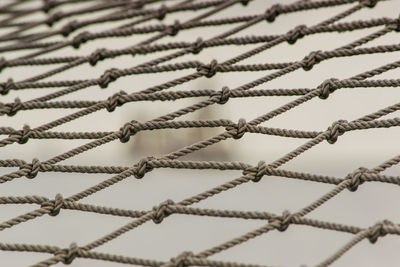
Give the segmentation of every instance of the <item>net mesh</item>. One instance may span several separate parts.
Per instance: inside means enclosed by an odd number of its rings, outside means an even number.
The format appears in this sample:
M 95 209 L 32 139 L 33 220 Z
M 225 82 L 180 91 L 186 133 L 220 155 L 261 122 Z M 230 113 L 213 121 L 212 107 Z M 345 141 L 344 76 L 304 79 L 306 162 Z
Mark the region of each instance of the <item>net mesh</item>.
M 18 196 L 0 196 L 1 205 L 24 204 L 38 205 L 35 209 L 0 223 L 0 230 L 3 231 L 45 215 L 56 216 L 65 209 L 134 219 L 121 227 L 87 244 L 78 246 L 75 242 L 67 248 L 49 245 L 0 242 L 0 250 L 7 251 L 48 253 L 49 257 L 31 266 L 50 266 L 61 262 L 68 264 L 79 258 L 146 266 L 262 266 L 256 264 L 212 259 L 214 255 L 272 231 L 283 232 L 293 224 L 352 234 L 351 239 L 316 265 L 329 266 L 358 243 L 367 238 L 373 244 L 382 236 L 400 234 L 400 225 L 385 219 L 367 227 L 361 227 L 311 218 L 307 215 L 348 189 L 353 193 L 362 183 L 375 182 L 400 185 L 400 177 L 383 174 L 385 170 L 399 163 L 400 156 L 395 156 L 372 168 L 361 167 L 342 177 L 310 173 L 282 168 L 284 164 L 321 143 L 335 144 L 341 136 L 351 131 L 400 126 L 400 117 L 386 117 L 399 110 L 399 102 L 350 121 L 342 120 L 334 121 L 325 131 L 310 131 L 262 126 L 268 121 L 315 98 L 323 101 L 343 88 L 383 88 L 400 86 L 400 79 L 378 79 L 374 77 L 400 67 L 400 61 L 373 67 L 366 71 L 345 79 L 331 78 L 323 81 L 315 88 L 263 89 L 257 87 L 300 69 L 309 71 L 322 61 L 344 57 L 395 52 L 400 50 L 400 44 L 362 46 L 389 34 L 400 31 L 399 18 L 382 17 L 362 20 L 341 21 L 349 16 L 365 9 L 373 9 L 384 1 L 364 0 L 342 0 L 300 1 L 270 5 L 270 1 L 230 0 L 179 1 L 137 0 L 91 1 L 87 0 L 37 0 L 25 1 L 2 1 L 0 27 L 9 31 L 0 36 L 1 43 L 0 70 L 24 67 L 24 72 L 0 82 L 0 94 L 17 96 L 13 101 L 0 103 L 0 115 L 14 117 L 32 110 L 78 110 L 32 128 L 27 124 L 18 128 L 1 126 L 0 147 L 28 143 L 35 139 L 63 139 L 68 140 L 85 139 L 84 143 L 45 160 L 34 158 L 30 161 L 9 158 L 7 153 L 1 152 L 0 167 L 18 169 L 3 174 L 0 178 L 2 185 L 25 177 L 35 182 L 45 172 L 108 174 L 108 179 L 67 197 L 57 194 L 54 199 L 38 195 Z M 161 225 L 165 218 L 174 214 L 268 221 L 263 226 L 199 252 L 185 251 L 167 261 L 140 258 L 133 255 L 126 256 L 96 251 L 99 247 L 150 221 Z M 231 170 L 244 172 L 239 177 L 179 201 L 166 200 L 149 210 L 135 210 L 81 203 L 82 200 L 127 179 L 146 179 L 146 174 L 160 168 L 206 170 Z M 193 207 L 197 203 L 247 183 L 254 183 L 271 176 L 329 184 L 331 188 L 314 201 L 300 210 L 278 214 L 262 211 L 234 210 Z M 111 142 L 131 143 L 141 132 L 194 127 L 194 133 L 206 128 L 223 128 L 219 134 L 181 147 L 164 155 L 143 157 L 132 166 L 76 165 L 63 165 L 62 162 Z M 261 161 L 255 165 L 237 161 L 182 160 L 182 158 L 228 139 L 245 139 L 250 133 L 300 139 L 307 139 L 300 146 L 271 162 Z M 112 113 L 124 106 L 146 101 L 170 101 L 195 98 L 195 103 L 147 121 L 128 120 L 118 130 L 98 132 L 56 131 L 52 129 L 102 110 Z M 265 63 L 266 59 L 256 57 L 263 52 L 285 42 L 293 45 L 306 36 L 370 29 L 370 31 L 356 40 L 331 50 L 315 50 L 296 62 Z M 234 121 L 226 119 L 178 120 L 186 115 L 199 112 L 212 105 L 223 105 L 236 98 L 292 97 L 288 102 L 248 121 L 241 119 Z M 56 100 L 58 98 L 95 87 L 108 88 L 111 84 L 124 77 L 142 74 L 161 75 L 165 72 L 180 74 L 166 82 L 132 92 L 121 91 L 99 100 Z M 255 25 L 277 22 L 276 17 L 293 13 L 328 9 L 341 6 L 341 11 L 312 26 L 300 25 L 280 34 L 231 37 Z M 78 80 L 74 79 L 57 80 L 48 78 L 85 64 L 90 64 L 93 69 L 98 68 L 98 63 L 125 55 L 145 56 L 148 60 L 129 68 L 118 66 L 104 70 L 98 78 Z M 197 79 L 214 77 L 226 72 L 256 72 L 258 78 L 233 88 L 225 86 L 219 89 L 172 90 Z M 140 42 L 119 49 L 103 48 L 79 55 L 45 56 L 66 47 L 79 48 L 96 40 L 114 37 L 125 38 L 134 35 L 146 36 Z M 183 41 L 174 41 L 174 36 L 190 29 L 225 25 L 227 30 L 212 37 Z M 217 58 L 205 63 L 201 56 L 205 49 L 239 45 L 241 52 L 220 63 Z M 266 10 L 254 15 L 229 16 L 217 19 L 207 18 L 234 7 L 246 9 L 253 2 L 260 2 Z M 32 99 L 20 100 L 25 89 L 49 89 L 44 95 Z M 169 15 L 181 12 L 195 14 L 194 18 L 176 20 L 170 23 L 162 23 Z M 48 70 L 33 75 L 27 70 L 49 65 Z M 102 23 L 100 31 L 84 31 L 85 27 Z M 261 64 L 244 64 L 240 62 L 254 56 Z M 179 62 L 179 58 L 191 54 L 195 59 Z M 38 13 L 46 15 L 37 20 L 28 18 Z M 7 56 L 12 51 L 22 52 L 14 58 Z M 76 10 L 73 6 L 82 3 L 87 5 Z M 120 23 L 107 28 L 105 23 Z M 78 19 L 82 14 L 89 15 L 83 19 Z M 48 39 L 62 36 L 54 41 Z M 22 150 L 26 145 L 17 147 Z

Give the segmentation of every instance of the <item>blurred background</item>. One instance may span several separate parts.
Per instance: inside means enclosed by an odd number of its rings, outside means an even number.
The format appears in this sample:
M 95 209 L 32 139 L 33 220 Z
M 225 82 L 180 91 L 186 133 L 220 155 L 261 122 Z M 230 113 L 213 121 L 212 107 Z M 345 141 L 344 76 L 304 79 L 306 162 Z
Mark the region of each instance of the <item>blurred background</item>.
M 150 259 L 168 260 L 184 251 L 199 252 L 262 226 L 267 221 L 216 218 L 173 214 L 157 225 L 150 221 L 93 251 Z M 82 200 L 85 203 L 132 210 L 148 210 L 167 199 L 177 202 L 241 176 L 241 171 L 155 169 L 140 180 L 129 178 Z M 285 232 L 273 231 L 211 257 L 215 259 L 279 266 L 313 265 L 325 259 L 352 238 L 353 235 L 292 224 Z M 372 168 L 400 153 L 400 127 L 347 132 L 334 145 L 324 142 L 282 166 L 288 170 L 343 177 L 360 167 Z M 353 120 L 399 102 L 400 96 L 399 88 L 355 88 L 338 90 L 326 100 L 316 98 L 262 124 L 263 126 L 302 130 L 323 131 L 338 119 Z M 271 176 L 266 176 L 258 183 L 248 183 L 198 203 L 194 207 L 270 212 L 280 214 L 285 210 L 296 212 L 332 189 L 331 185 Z M 72 241 L 82 246 L 95 240 L 128 223 L 131 219 L 62 209 L 57 217 L 43 216 L 0 232 L 0 242 L 53 245 L 67 248 Z M 132 166 L 145 156 L 160 157 L 187 145 L 222 133 L 224 128 L 144 131 L 139 133 L 123 144 L 117 140 L 66 160 L 61 164 L 119 166 Z M 355 226 L 368 227 L 384 219 L 400 222 L 399 202 L 400 192 L 398 186 L 371 182 L 363 184 L 355 193 L 346 190 L 311 213 L 307 217 Z M 261 160 L 270 163 L 301 145 L 308 140 L 246 133 L 240 140 L 229 139 L 185 157 L 180 160 L 239 161 L 254 165 Z M 344 79 L 395 61 L 400 58 L 399 52 L 330 59 L 318 64 L 310 71 L 298 70 L 255 88 L 260 89 L 293 88 L 315 88 L 328 78 Z M 116 131 L 127 122 L 133 120 L 144 122 L 198 102 L 201 98 L 191 98 L 170 102 L 132 102 L 119 107 L 112 113 L 102 110 L 54 128 L 55 131 Z M 65 198 L 107 179 L 111 175 L 43 172 L 33 179 L 20 178 L 0 185 L 0 196 L 40 195 L 52 199 L 60 192 Z M 300 60 L 314 50 L 333 50 L 376 31 L 382 27 L 340 33 L 324 33 L 306 36 L 292 45 L 283 43 L 245 60 L 239 64 L 276 63 Z M 249 121 L 298 97 L 255 97 L 251 98 L 231 98 L 225 105 L 214 105 L 181 117 L 176 120 L 228 119 L 237 122 L 241 117 Z M 400 237 L 387 235 L 374 245 L 364 240 L 339 259 L 333 266 L 399 266 Z M 59 98 L 56 100 L 103 100 L 121 90 L 131 93 L 195 72 L 195 70 L 126 76 L 111 83 L 107 89 L 93 86 Z M 232 36 L 283 34 L 301 23 L 311 27 L 351 7 L 353 4 L 291 13 L 278 16 L 274 23 L 260 22 Z M 22 159 L 30 162 L 34 158 L 45 161 L 91 140 L 45 140 L 31 139 L 25 145 L 13 144 L 0 149 L 0 159 Z M 101 61 L 94 67 L 84 64 L 44 80 L 71 80 L 97 78 L 106 70 L 112 68 L 129 68 L 172 52 L 168 51 L 144 55 L 127 55 Z M 233 89 L 275 71 L 218 73 L 212 78 L 203 77 L 168 90 L 221 89 L 224 85 Z M 153 33 L 126 37 L 101 39 L 87 42 L 78 49 L 68 47 L 46 54 L 41 57 L 87 55 L 99 48 L 117 49 L 131 46 L 157 34 Z M 33 128 L 75 112 L 77 110 L 57 109 L 41 110 L 19 111 L 14 117 L 0 116 L 0 126 L 21 129 L 25 123 Z M 197 60 L 207 64 L 213 59 L 222 62 L 261 44 L 240 46 L 225 46 L 203 49 L 199 55 L 187 54 L 168 63 Z M 395 18 L 399 17 L 400 1 L 381 1 L 372 9 L 364 8 L 340 22 L 386 17 Z M 288 4 L 295 1 L 252 0 L 246 7 L 236 4 L 206 19 L 262 14 L 272 3 Z M 166 43 L 172 41 L 194 41 L 200 36 L 207 39 L 229 30 L 237 25 L 225 25 L 216 27 L 203 27 L 180 31 L 176 37 L 165 37 L 154 43 Z M 0 266 L 27 266 L 48 258 L 50 254 L 11 252 L 0 251 Z M 16 82 L 55 68 L 49 65 L 45 66 L 7 68 L 0 73 L 0 83 L 12 77 Z M 7 95 L 1 97 L 1 102 L 7 103 L 18 97 L 25 101 L 53 92 L 58 88 L 13 90 Z M 2 222 L 37 208 L 32 205 L 1 205 L 0 218 Z M 161 23 L 172 23 L 178 18 L 182 23 L 210 9 L 168 14 Z M 113 22 L 92 25 L 73 33 L 70 38 L 83 31 L 99 32 L 131 21 L 127 19 Z M 385 44 L 398 44 L 400 40 L 399 32 L 392 32 L 362 46 L 367 47 Z M 57 29 L 69 21 L 103 16 L 118 9 L 113 9 L 66 18 L 52 26 Z M 76 258 L 70 266 L 120 266 L 120 264 Z M 76 10 L 92 5 L 94 1 L 65 5 L 54 10 Z M 378 79 L 399 78 L 400 70 L 396 69 L 374 77 Z M 17 58 L 32 51 L 22 50 L 0 54 L 7 59 Z M 47 17 L 45 13 L 37 12 L 19 21 L 39 20 Z M 32 0 L 20 5 L 21 8 L 40 6 L 42 1 Z M 400 166 L 395 166 L 382 173 L 399 176 Z M 27 33 L 49 31 L 47 24 L 31 29 Z M 18 169 L 0 168 L 0 176 Z M 159 24 L 158 20 L 152 20 L 139 26 Z M 397 118 L 400 113 L 395 112 L 382 118 Z M 179 3 L 179 0 L 162 1 L 166 5 Z M 44 41 L 64 40 L 57 35 Z M 159 2 L 148 5 L 155 8 L 161 6 Z M 12 29 L 1 29 L 1 35 Z

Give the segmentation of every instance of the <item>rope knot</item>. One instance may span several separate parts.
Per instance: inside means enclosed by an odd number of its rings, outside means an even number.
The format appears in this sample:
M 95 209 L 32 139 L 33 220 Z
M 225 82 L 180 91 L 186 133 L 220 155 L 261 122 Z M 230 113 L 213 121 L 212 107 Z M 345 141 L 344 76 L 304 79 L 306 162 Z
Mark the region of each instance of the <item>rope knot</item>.
M 244 135 L 247 130 L 247 124 L 245 119 L 241 118 L 242 119 L 239 119 L 238 123 L 235 128 L 230 126 L 225 129 L 230 132 L 230 133 L 234 139 L 240 139 Z
M 230 89 L 226 86 L 224 86 L 221 91 L 216 92 L 211 95 L 211 98 L 214 98 L 217 104 L 223 104 L 227 103 L 230 97 L 231 93 Z
M 153 207 L 154 214 L 152 219 L 154 223 L 158 224 L 162 222 L 164 218 L 170 215 L 171 213 L 168 209 L 170 205 L 174 205 L 175 203 L 171 200 L 169 199 L 156 206 Z
M 3 95 L 7 95 L 11 89 L 15 89 L 16 87 L 14 82 L 12 78 L 10 78 L 4 83 L 0 84 L 0 94 Z
M 362 178 L 362 177 L 365 173 L 369 171 L 367 168 L 361 167 L 355 171 L 347 176 L 346 179 L 348 179 L 350 182 L 349 186 L 348 184 L 348 189 L 353 192 L 357 190 L 359 185 L 361 185 L 364 181 Z
M 171 36 L 173 36 L 177 35 L 177 34 L 181 28 L 181 24 L 180 24 L 179 20 L 175 20 L 173 24 L 166 26 L 165 33 Z
M 81 46 L 80 45 L 86 42 L 90 39 L 91 34 L 87 31 L 83 32 L 82 32 L 75 36 L 72 40 L 72 46 L 76 49 L 77 49 Z
M 46 23 L 49 27 L 53 26 L 54 23 L 58 21 L 62 18 L 63 18 L 64 14 L 60 11 L 56 12 L 48 16 L 47 20 L 46 18 Z
M 28 179 L 32 179 L 35 178 L 40 170 L 41 165 L 40 161 L 36 158 L 35 157 L 32 161 L 32 163 L 28 163 L 21 166 L 20 169 L 21 170 L 26 170 L 27 172 L 27 174 L 25 175 Z
M 186 251 L 180 254 L 176 257 L 170 259 L 170 261 L 167 265 L 167 266 L 176 267 L 185 267 L 189 266 L 189 263 L 187 261 L 187 259 L 191 257 L 195 257 L 195 254 L 194 256 L 193 252 Z
M 90 56 L 89 54 L 88 60 L 91 66 L 95 66 L 97 63 L 97 62 L 102 60 L 106 58 L 106 55 L 107 49 L 103 48 L 102 49 L 98 49 L 94 51 Z
M 281 10 L 281 6 L 280 4 L 276 4 L 274 5 L 273 5 L 265 11 L 265 19 L 269 22 L 273 22 L 278 15 L 280 14 Z
M 210 64 L 201 64 L 197 67 L 197 71 L 203 73 L 208 78 L 210 78 L 215 75 L 219 67 L 218 63 L 215 59 L 211 61 Z
M 74 259 L 78 256 L 80 248 L 78 247 L 76 243 L 71 243 L 70 247 L 67 249 L 63 249 L 55 253 L 56 257 L 58 255 L 62 255 L 63 257 L 62 263 L 63 261 L 63 263 L 68 265 L 72 263 Z
M 339 80 L 335 78 L 325 80 L 320 86 L 321 90 L 319 97 L 319 98 L 323 99 L 327 99 L 331 93 L 333 93 L 338 87 L 335 83 L 339 81 Z
M 400 14 L 396 21 L 397 28 L 396 26 L 395 30 L 396 32 L 400 32 Z M 1 67 L 0 70 L 1 72 Z
M 5 114 L 9 116 L 14 116 L 22 107 L 22 103 L 21 101 L 18 97 L 14 99 L 14 102 L 10 103 L 5 103 L 7 104 L 0 103 L 0 115 L 4 115 Z
M 7 65 L 7 61 L 4 57 L 0 57 L 0 73 Z
M 280 217 L 276 217 L 271 220 L 270 223 L 273 227 L 281 232 L 283 232 L 288 228 L 294 217 L 293 214 L 292 216 L 288 210 L 285 210 Z
M 319 62 L 324 59 L 321 56 L 321 50 L 317 50 L 312 52 L 308 55 L 302 60 L 302 68 L 306 71 L 308 71 L 312 69 L 314 65 L 319 63 Z
M 139 179 L 143 178 L 146 173 L 152 170 L 153 170 L 153 166 L 152 168 L 148 163 L 150 161 L 155 159 L 155 158 L 151 156 L 149 157 L 144 158 L 139 161 L 135 170 L 134 175 L 137 179 Z
M 360 4 L 367 7 L 371 8 L 375 7 L 378 1 L 379 0 L 359 0 Z
M 13 136 L 15 136 L 19 138 L 17 142 L 20 144 L 24 144 L 28 142 L 29 138 L 30 137 L 32 133 L 31 129 L 29 125 L 24 125 L 22 130 L 20 130 L 15 133 L 10 135 L 10 137 Z
M 50 209 L 49 215 L 52 216 L 57 216 L 60 212 L 60 211 L 64 204 L 64 200 L 61 194 L 57 194 L 55 197 L 55 200 L 52 200 L 44 202 L 41 206 L 41 208 L 44 208 L 49 207 Z
M 335 122 L 328 128 L 327 132 L 326 141 L 327 139 L 328 143 L 333 144 L 336 142 L 338 137 L 344 134 L 345 130 L 343 126 L 343 124 L 347 124 L 348 122 L 345 120 L 339 120 Z
M 136 126 L 139 122 L 135 120 L 131 120 L 133 121 L 127 123 L 122 127 L 120 129 L 120 138 L 119 138 L 122 143 L 125 143 L 129 141 L 131 135 L 135 135 L 140 129 Z
M 393 224 L 393 223 L 387 220 L 383 220 L 382 222 L 379 222 L 373 226 L 369 228 L 369 233 L 368 238 L 371 243 L 375 243 L 378 239 L 380 237 L 382 237 L 386 235 L 387 233 L 385 226 L 392 226 Z
M 266 164 L 265 161 L 259 161 L 257 167 L 250 167 L 246 169 L 243 171 L 243 175 L 251 174 L 253 177 L 252 181 L 255 182 L 259 182 L 261 179 L 265 174 L 269 174 L 269 168 Z
M 43 7 L 42 5 L 42 10 L 46 13 L 47 13 L 58 4 L 55 1 L 51 0 L 44 0 Z
M 247 6 L 250 0 L 241 0 L 241 4 L 244 6 Z
M 193 54 L 197 54 L 200 53 L 204 46 L 204 42 L 202 38 L 200 37 L 198 38 L 197 38 L 196 42 L 193 43 L 191 50 Z
M 168 11 L 168 9 L 166 5 L 164 4 L 162 4 L 158 10 L 156 12 L 156 18 L 161 21 L 162 20 L 164 19 Z
M 98 81 L 99 86 L 104 89 L 108 87 L 109 83 L 114 81 L 118 78 L 120 77 L 120 70 L 116 68 L 112 68 L 107 70 L 106 70 L 101 76 Z
M 293 44 L 299 39 L 305 36 L 305 31 L 307 28 L 307 26 L 305 25 L 300 25 L 287 32 L 286 37 L 286 39 L 289 44 Z
M 125 102 L 123 98 L 125 96 L 127 96 L 127 94 L 126 92 L 121 90 L 120 92 L 116 93 L 107 99 L 107 104 L 106 108 L 108 112 L 110 112 L 114 111 L 117 106 L 120 106 L 124 104 Z
M 78 28 L 80 26 L 78 21 L 74 20 L 72 21 L 71 21 L 66 24 L 60 29 L 60 33 L 65 37 L 66 37 L 72 32 Z

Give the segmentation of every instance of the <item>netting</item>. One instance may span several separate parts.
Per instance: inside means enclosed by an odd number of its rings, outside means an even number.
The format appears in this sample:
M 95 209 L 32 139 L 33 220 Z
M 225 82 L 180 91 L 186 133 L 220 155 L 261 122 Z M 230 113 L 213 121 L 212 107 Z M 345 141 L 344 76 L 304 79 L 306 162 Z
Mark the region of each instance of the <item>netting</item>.
M 390 2 L 396 10 L 400 7 L 398 1 L 350 0 L 303 0 L 272 5 L 268 0 L 202 0 L 198 1 L 122 0 L 103 1 L 87 0 L 2 1 L 0 26 L 2 30 L 0 68 L 3 72 L 0 87 L 2 98 L 11 96 L 14 100 L 0 102 L 0 114 L 9 122 L 30 112 L 38 112 L 21 126 L 11 127 L 2 123 L 0 133 L 3 137 L 0 141 L 2 174 L 0 180 L 3 186 L 26 178 L 24 186 L 29 186 L 39 180 L 44 173 L 103 174 L 109 176 L 104 180 L 66 197 L 59 193 L 52 199 L 38 194 L 17 196 L 2 194 L 0 201 L 1 207 L 28 204 L 38 206 L 0 223 L 0 230 L 5 231 L 47 215 L 56 216 L 66 210 L 94 213 L 98 216 L 109 216 L 135 218 L 124 225 L 87 244 L 78 246 L 74 241 L 68 248 L 44 244 L 0 242 L 0 250 L 13 252 L 15 259 L 23 252 L 35 252 L 48 257 L 30 266 L 51 266 L 58 263 L 71 264 L 79 258 L 144 266 L 263 266 L 259 264 L 215 259 L 213 256 L 273 231 L 284 232 L 292 225 L 302 225 L 315 229 L 352 234 L 351 238 L 315 265 L 329 266 L 364 239 L 374 243 L 384 235 L 400 235 L 400 224 L 385 219 L 367 227 L 363 227 L 309 217 L 310 213 L 343 194 L 346 189 L 354 193 L 361 184 L 369 182 L 387 183 L 392 186 L 400 184 L 400 176 L 384 174 L 386 170 L 400 162 L 400 156 L 395 156 L 374 167 L 361 167 L 341 177 L 287 169 L 281 167 L 324 141 L 333 146 L 343 136 L 361 129 L 363 133 L 375 128 L 392 128 L 400 125 L 400 117 L 388 117 L 400 109 L 400 103 L 391 104 L 352 120 L 336 120 L 324 131 L 311 131 L 273 127 L 265 123 L 313 100 L 326 101 L 343 89 L 350 88 L 356 90 L 396 88 L 400 87 L 400 79 L 381 79 L 375 77 L 397 69 L 400 65 L 400 60 L 380 65 L 372 60 L 364 71 L 345 79 L 313 77 L 320 85 L 313 88 L 264 89 L 260 87 L 292 72 L 315 70 L 317 64 L 329 60 L 366 55 L 398 55 L 400 44 L 374 44 L 386 36 L 400 31 L 400 20 L 396 17 L 381 17 L 359 20 L 343 20 L 365 10 L 373 11 L 377 6 Z M 262 221 L 262 226 L 198 252 L 188 250 L 172 256 L 169 261 L 157 260 L 157 251 L 153 250 L 154 258 L 138 258 L 134 250 L 127 256 L 100 251 L 96 249 L 151 221 L 153 230 L 167 218 L 176 214 Z M 173 169 L 233 171 L 242 171 L 242 175 L 181 200 L 166 200 L 148 210 L 134 210 L 80 202 L 135 176 L 141 184 L 154 169 Z M 294 212 L 285 211 L 281 214 L 263 211 L 195 207 L 195 204 L 240 187 L 247 183 L 257 183 L 271 177 L 276 177 L 330 185 L 329 190 L 304 207 Z M 130 166 L 61 164 L 66 161 L 112 142 L 133 144 L 150 131 L 185 129 L 195 129 L 189 133 L 191 143 L 177 142 L 180 147 L 163 154 L 146 151 L 146 155 Z M 250 133 L 300 140 L 300 145 L 270 162 L 262 160 L 256 165 L 249 164 L 244 156 L 238 161 L 210 161 L 208 156 L 183 159 L 231 139 L 233 147 L 239 140 L 250 138 Z M 361 31 L 360 37 L 334 49 L 313 51 L 299 60 L 272 64 L 262 53 L 284 43 L 295 45 L 309 37 Z M 165 102 L 172 111 L 152 119 L 141 120 L 138 114 L 123 111 L 129 118 L 114 131 L 56 131 L 52 129 L 101 111 L 105 128 L 120 121 L 106 117 L 127 106 L 136 105 L 142 102 L 150 102 L 152 108 L 164 111 L 158 103 Z M 200 113 L 210 107 L 222 107 L 238 98 L 246 101 L 245 108 L 252 109 L 249 98 L 261 100 L 274 97 L 289 99 L 276 107 L 260 113 L 251 120 L 210 119 L 211 115 L 204 113 L 199 117 L 180 118 Z M 309 26 L 295 20 L 296 27 L 279 34 L 255 34 L 232 37 L 260 24 L 279 24 L 278 18 L 299 13 L 315 12 L 328 9 L 328 18 Z M 38 160 L 45 147 L 35 150 L 37 157 L 30 160 L 12 159 L 15 150 L 25 153 L 23 149 L 34 139 L 48 142 L 55 138 L 54 147 L 64 138 L 69 150 L 44 160 Z M 189 88 L 185 85 L 199 79 L 206 79 L 233 72 L 252 72 L 251 81 L 231 86 L 207 89 L 198 84 Z M 175 41 L 176 36 L 186 31 L 204 28 L 211 33 L 216 26 L 223 26 L 225 30 L 208 38 L 199 37 L 192 40 Z M 207 49 L 233 47 L 237 50 L 227 52 L 229 59 L 223 61 L 216 59 L 205 62 L 202 55 Z M 95 41 L 115 37 L 125 48 L 114 48 L 110 45 L 87 52 L 83 47 Z M 88 65 L 88 74 L 99 68 L 101 73 L 97 78 L 77 79 L 75 74 L 62 76 L 69 70 L 77 68 L 82 65 Z M 152 77 L 162 76 L 167 81 L 146 87 L 137 82 L 141 74 L 148 74 Z M 256 3 L 264 9 L 257 14 L 229 16 L 230 9 L 237 8 L 240 13 Z M 127 89 L 111 94 L 108 90 L 122 78 L 130 78 Z M 112 68 L 102 69 L 101 63 L 127 55 L 130 60 L 120 64 L 115 60 Z M 48 55 L 71 47 L 85 52 L 73 56 L 68 53 Z M 30 99 L 20 99 L 29 94 L 27 89 L 46 94 Z M 176 101 L 195 99 L 182 108 L 177 108 Z M 53 113 L 58 118 L 41 123 L 48 118 L 40 112 Z M 123 41 L 131 36 L 141 36 L 141 40 L 134 43 Z M 270 145 L 258 142 L 258 149 L 267 153 Z M 220 129 L 209 136 L 202 131 L 206 128 Z M 180 19 L 170 22 L 162 22 L 176 13 Z M 350 100 L 354 107 L 365 105 L 355 98 Z M 99 31 L 84 30 L 91 25 L 99 25 Z M 252 58 L 258 63 L 245 64 L 241 62 Z M 217 18 L 207 18 L 224 12 L 224 16 Z M 50 79 L 57 75 L 71 79 Z M 6 71 L 13 71 L 14 76 L 5 76 Z M 261 263 L 269 265 L 268 256 Z M 134 153 L 140 148 L 130 146 Z M 297 262 L 297 264 L 314 264 L 311 262 Z M 8 168 L 17 168 L 10 172 Z

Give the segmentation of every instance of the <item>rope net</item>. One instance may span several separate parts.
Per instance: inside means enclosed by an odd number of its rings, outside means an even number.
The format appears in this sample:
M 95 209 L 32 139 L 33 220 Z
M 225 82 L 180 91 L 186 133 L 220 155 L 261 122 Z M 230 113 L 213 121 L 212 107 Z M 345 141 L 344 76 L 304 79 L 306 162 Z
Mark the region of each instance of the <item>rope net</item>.
M 257 265 L 250 261 L 220 260 L 216 255 L 273 232 L 283 235 L 286 230 L 300 225 L 312 229 L 346 234 L 345 242 L 328 253 L 298 264 L 329 266 L 365 239 L 375 244 L 382 235 L 400 235 L 400 224 L 387 218 L 363 227 L 313 217 L 309 214 L 349 192 L 355 193 L 360 186 L 368 183 L 400 185 L 400 177 L 386 171 L 400 162 L 399 154 L 367 168 L 358 166 L 344 175 L 336 176 L 303 171 L 295 165 L 283 166 L 319 144 L 326 143 L 329 148 L 351 132 L 367 133 L 376 128 L 395 128 L 400 125 L 400 118 L 393 115 L 400 109 L 400 103 L 383 106 L 377 100 L 373 111 L 351 120 L 326 121 L 330 125 L 324 130 L 314 131 L 272 127 L 269 121 L 314 101 L 324 104 L 343 91 L 391 90 L 400 86 L 400 79 L 391 78 L 388 74 L 400 67 L 400 61 L 393 61 L 393 57 L 400 49 L 400 44 L 378 42 L 400 31 L 400 21 L 397 17 L 377 16 L 373 18 L 353 19 L 356 13 L 371 14 L 381 5 L 390 5 L 398 11 L 399 3 L 395 1 L 359 0 L 305 0 L 276 3 L 260 0 L 181 0 L 171 1 L 149 0 L 118 0 L 106 1 L 84 0 L 11 0 L 1 2 L 1 55 L 0 112 L 2 116 L 0 148 L 1 183 L 3 187 L 0 198 L 3 210 L 10 206 L 15 212 L 0 223 L 0 230 L 5 233 L 36 220 L 53 220 L 74 213 L 95 213 L 94 225 L 111 216 L 128 219 L 127 223 L 100 236 L 85 245 L 72 241 L 68 248 L 45 243 L 16 243 L 0 240 L 0 249 L 11 253 L 16 262 L 23 251 L 40 254 L 40 261 L 28 263 L 37 267 L 76 263 L 83 259 L 92 259 L 91 266 L 102 261 L 147 266 L 269 266 L 268 254 Z M 201 250 L 186 249 L 175 255 L 169 255 L 170 260 L 158 260 L 156 248 L 148 253 L 153 258 L 141 258 L 132 250 L 128 256 L 99 249 L 149 222 L 152 232 L 176 215 L 203 216 L 241 220 L 262 222 L 257 227 Z M 209 170 L 225 171 L 229 178 L 225 182 L 195 190 L 193 195 L 153 203 L 154 208 L 146 210 L 91 204 L 81 202 L 129 180 L 136 186 L 154 173 L 155 187 L 165 178 L 154 170 L 177 168 L 182 177 L 189 174 L 182 169 L 199 170 L 209 176 Z M 301 180 L 308 184 L 325 184 L 324 192 L 301 208 L 291 212 L 286 209 L 281 213 L 250 209 L 221 209 L 199 203 L 248 185 L 253 189 L 270 179 Z M 379 60 L 371 60 L 363 67 L 367 70 L 341 79 L 333 77 L 338 68 L 330 69 L 328 79 L 319 74 L 310 76 L 318 86 L 280 89 L 274 86 L 274 80 L 295 73 L 313 73 L 322 62 L 367 55 L 388 56 L 385 64 L 378 65 Z M 272 162 L 263 158 L 256 164 L 246 163 L 247 159 L 239 153 L 239 160 L 233 160 L 229 148 L 218 146 L 228 142 L 232 146 L 257 135 L 284 137 L 285 142 L 298 141 L 294 149 L 280 151 Z M 274 63 L 262 54 L 286 44 L 296 46 L 308 38 L 314 38 L 315 49 L 329 33 L 342 38 L 346 32 L 357 33 L 357 38 L 332 49 L 316 49 L 291 61 Z M 95 174 L 104 180 L 85 183 L 86 187 L 67 196 L 60 194 L 63 188 L 49 189 L 54 199 L 33 185 L 46 177 L 46 173 L 70 173 L 79 180 Z M 132 157 L 125 158 L 126 166 L 104 165 L 102 161 L 88 165 L 78 164 L 93 155 L 89 153 L 112 142 L 128 147 L 138 160 L 132 163 Z M 246 101 L 242 114 L 251 109 L 258 114 L 249 120 L 212 119 L 217 115 L 204 112 L 221 108 L 237 100 Z M 143 146 L 151 147 L 139 156 L 140 143 L 150 131 L 163 132 L 168 129 L 174 132 L 185 129 L 191 138 L 180 141 L 167 141 L 167 153 L 158 153 L 162 135 L 149 135 L 154 139 Z M 280 21 L 298 14 L 317 17 L 317 12 L 325 12 L 324 19 L 307 26 L 297 19 L 288 31 L 279 26 Z M 65 123 L 83 129 L 92 126 L 91 120 L 75 124 L 96 112 L 101 113 L 100 126 L 108 131 L 66 131 Z M 231 73 L 235 78 L 231 85 L 225 84 L 219 88 L 210 81 Z M 210 37 L 176 39 L 182 34 L 197 30 L 207 32 Z M 272 144 L 260 140 L 256 149 L 266 157 Z M 11 185 L 31 191 L 29 195 L 9 195 Z M 262 29 L 276 24 L 280 33 L 268 34 Z M 79 79 L 75 69 L 86 65 L 85 79 Z M 219 48 L 222 54 L 213 53 L 208 62 L 203 55 L 209 50 Z M 58 151 L 55 147 L 68 149 L 45 159 L 42 153 Z M 148 120 L 146 113 L 154 110 L 165 113 Z M 154 83 L 147 87 L 139 82 L 144 75 Z M 184 186 L 170 189 L 172 195 L 181 195 Z M 365 105 L 354 98 L 349 103 L 355 108 Z M 284 101 L 273 107 L 267 101 L 272 98 Z M 128 82 L 122 91 L 118 82 L 125 78 Z M 121 47 L 100 44 L 115 40 Z M 51 145 L 31 148 L 35 141 Z M 263 103 L 261 108 L 252 105 L 249 99 Z M 11 266 L 12 262 L 2 260 L 2 266 Z M 201 151 L 211 151 L 216 160 Z M 114 154 L 103 154 L 99 157 L 118 157 Z M 141 103 L 153 105 L 145 111 Z M 28 207 L 23 213 L 15 205 Z M 339 111 L 343 106 L 337 102 L 334 107 Z M 109 130 L 113 124 L 120 124 L 115 130 Z M 37 153 L 33 158 L 26 157 L 30 152 Z M 143 239 L 128 241 L 141 244 Z M 123 109 L 138 105 L 136 110 Z M 275 58 L 287 58 L 282 53 Z M 282 258 L 292 256 L 281 253 Z M 14 158 L 17 152 L 22 158 Z

